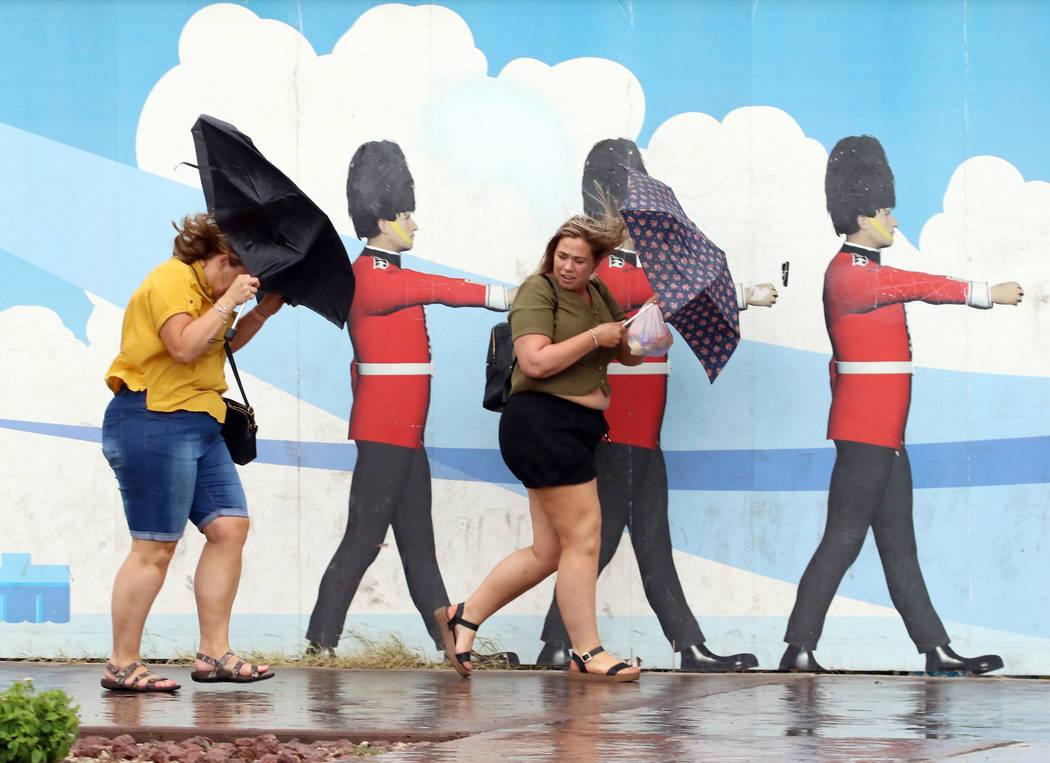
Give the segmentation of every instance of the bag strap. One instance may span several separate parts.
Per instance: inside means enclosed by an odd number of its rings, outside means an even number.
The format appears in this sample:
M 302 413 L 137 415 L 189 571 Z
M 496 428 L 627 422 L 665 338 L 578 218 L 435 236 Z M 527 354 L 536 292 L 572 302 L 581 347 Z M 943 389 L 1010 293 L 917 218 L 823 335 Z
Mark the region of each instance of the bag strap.
M 236 363 L 229 342 L 235 335 L 236 331 L 232 328 L 227 330 L 223 340 L 225 351 L 230 363 L 237 384 L 246 407 L 251 408 L 250 404 L 247 399 L 243 385 L 237 369 Z
M 554 301 L 554 313 L 555 327 L 557 320 L 557 312 L 559 305 L 558 297 L 556 288 L 552 280 L 545 274 L 543 274 L 544 279 L 546 280 L 551 290 Z
M 556 288 L 553 282 L 546 274 L 542 274 L 550 288 L 554 299 L 554 323 L 556 328 L 557 318 L 557 313 L 559 302 Z M 513 354 L 510 370 L 512 372 L 517 363 L 517 359 L 516 354 Z M 508 389 L 510 376 L 508 374 Z
M 247 399 L 236 365 L 229 343 L 236 335 L 236 329 L 233 325 L 225 330 L 223 340 L 224 348 L 232 369 L 245 406 L 250 409 L 251 407 Z M 204 287 L 196 270 L 193 270 L 194 274 L 203 292 L 208 294 Z M 189 164 L 187 161 L 183 163 Z M 196 166 L 191 164 L 188 166 Z

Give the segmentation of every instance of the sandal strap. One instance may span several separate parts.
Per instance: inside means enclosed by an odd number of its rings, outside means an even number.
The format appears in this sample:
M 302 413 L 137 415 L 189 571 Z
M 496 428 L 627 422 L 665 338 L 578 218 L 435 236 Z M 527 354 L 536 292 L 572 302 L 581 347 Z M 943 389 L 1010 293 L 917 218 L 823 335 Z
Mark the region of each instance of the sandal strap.
M 605 651 L 603 647 L 600 645 L 587 652 L 577 654 L 572 652 L 571 657 L 576 664 L 578 669 L 585 673 L 589 673 L 585 665 L 596 655 Z M 605 672 L 606 675 L 614 675 L 625 669 L 629 669 L 630 665 L 622 661 L 614 665 Z
M 228 664 L 232 658 L 236 657 L 233 652 L 228 652 L 221 660 L 220 663 L 220 671 L 221 671 L 231 677 L 240 677 L 241 673 L 241 668 L 246 664 L 244 660 L 238 658 L 232 669 L 228 667 Z
M 602 645 L 598 645 L 598 646 L 590 650 L 579 655 L 580 659 L 583 663 L 589 662 L 594 656 L 605 651 Z
M 144 680 L 147 687 L 153 687 L 161 681 L 169 680 L 148 670 L 144 673 L 141 673 L 132 681 L 131 686 L 138 689 Z
M 214 667 L 220 667 L 220 661 L 205 654 L 199 651 L 196 655 L 197 660 L 213 666 Z
M 112 662 L 107 661 L 106 670 L 114 676 L 116 685 L 126 686 L 132 689 L 139 689 L 144 682 L 147 687 L 155 687 L 159 682 L 171 680 L 153 672 L 143 661 L 136 661 L 119 670 Z M 141 667 L 143 672 L 136 673 Z
M 145 666 L 142 661 L 136 661 L 119 670 L 112 662 L 107 662 L 106 670 L 114 675 L 115 680 L 118 685 L 122 686 L 126 685 L 132 674 L 139 668 Z M 136 685 L 142 676 L 149 675 L 148 667 L 145 673 L 142 674 L 131 683 L 131 687 Z
M 256 679 L 260 676 L 259 665 L 254 663 L 249 663 L 239 658 L 237 662 L 229 672 L 229 677 L 236 679 Z M 241 670 L 246 664 L 250 669 L 248 676 L 242 675 Z
M 248 663 L 239 658 L 231 669 L 227 666 L 230 660 L 237 657 L 233 651 L 228 651 L 220 658 L 216 659 L 202 653 L 198 652 L 196 658 L 201 661 L 213 666 L 207 675 L 213 678 L 221 676 L 232 678 L 256 679 L 260 676 L 259 665 L 254 663 Z M 241 676 L 241 668 L 246 665 L 250 666 L 250 674 L 246 676 Z
M 229 651 L 221 657 L 217 659 L 198 651 L 196 655 L 196 659 L 213 667 L 207 673 L 207 677 L 212 679 L 217 678 L 225 671 L 225 666 L 227 662 L 234 655 L 233 651 Z
M 448 620 L 450 627 L 454 627 L 458 625 L 462 626 L 474 631 L 478 631 L 480 625 L 465 620 L 462 616 L 464 609 L 464 603 L 462 602 L 457 605 L 455 613 L 452 618 Z

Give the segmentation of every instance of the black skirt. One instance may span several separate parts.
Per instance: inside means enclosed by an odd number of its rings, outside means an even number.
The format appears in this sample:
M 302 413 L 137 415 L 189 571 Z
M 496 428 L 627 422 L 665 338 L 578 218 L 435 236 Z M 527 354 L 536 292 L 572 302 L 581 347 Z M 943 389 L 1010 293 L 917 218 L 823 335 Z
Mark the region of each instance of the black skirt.
M 609 430 L 603 412 L 583 406 L 549 394 L 536 392 L 522 392 L 510 396 L 502 412 L 499 429 L 499 440 L 502 457 L 510 470 L 528 489 L 581 484 L 596 478 L 595 447 Z

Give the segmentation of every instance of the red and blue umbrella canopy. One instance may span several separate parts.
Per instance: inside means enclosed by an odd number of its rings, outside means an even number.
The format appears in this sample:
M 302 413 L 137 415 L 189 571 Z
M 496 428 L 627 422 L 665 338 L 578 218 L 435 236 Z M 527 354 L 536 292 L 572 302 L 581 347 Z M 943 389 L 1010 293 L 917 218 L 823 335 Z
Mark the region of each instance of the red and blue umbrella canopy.
M 723 251 L 707 238 L 687 216 L 670 187 L 644 173 L 628 168 L 628 184 L 626 198 L 621 210 L 648 280 L 664 311 L 666 321 L 675 327 L 700 361 L 712 383 L 729 360 L 740 340 L 739 317 L 735 286 Z

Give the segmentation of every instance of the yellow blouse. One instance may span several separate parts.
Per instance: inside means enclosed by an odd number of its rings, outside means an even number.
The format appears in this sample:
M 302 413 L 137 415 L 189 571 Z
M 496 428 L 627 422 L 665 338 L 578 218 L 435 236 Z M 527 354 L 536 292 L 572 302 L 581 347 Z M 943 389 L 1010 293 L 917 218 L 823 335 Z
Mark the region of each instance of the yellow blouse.
M 236 316 L 230 315 L 203 355 L 189 364 L 180 363 L 169 355 L 159 335 L 160 327 L 173 316 L 184 312 L 194 319 L 213 307 L 214 300 L 200 261 L 189 265 L 173 257 L 154 269 L 132 295 L 124 315 L 120 351 L 106 374 L 106 385 L 116 394 L 123 385 L 134 391 L 146 391 L 147 410 L 162 412 L 181 410 L 207 412 L 219 422 L 224 422 L 226 409 L 222 394 L 227 388 L 224 371 L 225 359 L 222 336 Z

